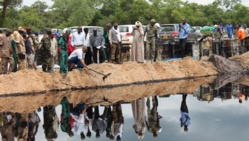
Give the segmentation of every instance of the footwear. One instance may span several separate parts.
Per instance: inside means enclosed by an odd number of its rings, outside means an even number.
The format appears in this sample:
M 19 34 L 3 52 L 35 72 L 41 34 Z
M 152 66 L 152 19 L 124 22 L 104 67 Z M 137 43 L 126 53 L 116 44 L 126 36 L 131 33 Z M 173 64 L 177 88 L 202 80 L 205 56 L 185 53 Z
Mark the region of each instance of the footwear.
M 106 61 L 105 59 L 104 63 L 108 63 L 107 59 Z

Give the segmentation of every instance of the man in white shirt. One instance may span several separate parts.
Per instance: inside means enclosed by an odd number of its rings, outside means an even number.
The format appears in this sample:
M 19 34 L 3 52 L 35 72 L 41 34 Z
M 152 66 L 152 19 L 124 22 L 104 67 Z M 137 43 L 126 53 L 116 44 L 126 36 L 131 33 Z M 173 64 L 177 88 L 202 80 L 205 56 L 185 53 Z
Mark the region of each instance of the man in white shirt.
M 85 34 L 82 32 L 82 28 L 83 27 L 79 26 L 77 32 L 75 32 L 72 34 L 72 38 L 71 43 L 74 48 L 74 50 L 79 48 L 83 48 L 81 47 L 85 46 L 86 42 L 85 38 Z
M 84 60 L 85 56 L 86 51 L 87 53 L 87 49 L 86 47 L 82 47 L 82 48 L 75 49 L 70 55 L 68 58 L 68 62 L 72 63 L 77 65 L 76 69 L 77 68 L 84 68 L 89 69 L 86 65 Z

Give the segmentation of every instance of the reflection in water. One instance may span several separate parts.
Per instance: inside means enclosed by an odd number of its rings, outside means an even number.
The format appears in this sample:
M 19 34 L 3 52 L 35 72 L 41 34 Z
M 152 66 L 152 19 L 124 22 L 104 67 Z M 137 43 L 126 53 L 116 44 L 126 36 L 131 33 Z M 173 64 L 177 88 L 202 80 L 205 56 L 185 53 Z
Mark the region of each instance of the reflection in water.
M 162 117 L 159 115 L 157 110 L 158 106 L 158 101 L 157 96 L 153 96 L 152 99 L 152 109 L 150 109 L 150 99 L 148 98 L 146 103 L 147 107 L 148 121 L 146 123 L 148 131 L 153 134 L 154 139 L 157 139 L 158 137 L 157 133 L 161 131 L 161 129 L 159 121 Z
M 12 141 L 16 140 L 21 141 L 27 141 L 44 140 L 41 138 L 45 138 L 50 141 L 55 140 L 62 140 L 59 136 L 64 136 L 66 140 L 115 140 L 119 141 L 124 140 L 129 140 L 132 132 L 136 138 L 145 140 L 147 141 L 153 138 L 162 140 L 161 136 L 165 137 L 166 132 L 163 134 L 157 135 L 162 131 L 162 127 L 170 129 L 174 129 L 171 127 L 165 126 L 165 122 L 169 120 L 168 113 L 159 109 L 162 108 L 166 108 L 159 104 L 162 104 L 167 107 L 167 103 L 159 103 L 157 95 L 146 98 L 140 98 L 131 102 L 130 106 L 131 108 L 131 121 L 127 120 L 129 115 L 123 113 L 125 106 L 127 109 L 127 103 L 118 102 L 107 106 L 97 105 L 92 106 L 84 103 L 70 103 L 67 97 L 63 97 L 61 101 L 61 106 L 60 113 L 58 114 L 58 108 L 54 105 L 48 105 L 41 108 L 36 111 L 26 114 L 6 112 L 0 113 L 1 131 L 2 141 Z M 194 92 L 194 97 L 201 101 L 215 102 L 215 99 L 221 99 L 222 102 L 236 97 L 236 103 L 240 105 L 247 99 L 249 92 L 249 86 L 235 83 L 229 83 L 217 90 L 208 84 L 202 85 Z M 184 131 L 188 134 L 196 128 L 191 122 L 192 119 L 195 118 L 193 121 L 197 122 L 196 115 L 193 114 L 193 107 L 191 107 L 191 118 L 190 118 L 188 106 L 191 105 L 191 96 L 185 93 L 181 93 L 181 105 L 177 102 L 177 129 L 180 131 Z M 180 120 L 180 128 L 179 125 L 179 106 L 181 115 Z M 44 121 L 43 125 L 39 128 L 40 121 Z M 37 112 L 44 110 L 40 114 Z M 161 115 L 164 115 L 163 121 Z M 191 131 L 189 128 L 191 123 Z M 39 137 L 37 137 L 37 133 L 39 133 Z M 123 121 L 126 119 L 127 123 Z M 41 116 L 44 119 L 40 119 Z M 174 122 L 174 120 L 170 122 L 169 123 Z
M 180 120 L 181 124 L 181 127 L 184 127 L 184 131 L 186 132 L 188 131 L 188 127 L 191 123 L 190 120 L 189 113 L 186 101 L 187 95 L 188 94 L 182 94 L 182 100 L 180 109 L 181 111 L 181 116 Z
M 142 139 L 144 138 L 144 134 L 146 129 L 146 123 L 145 118 L 146 120 L 145 111 L 145 98 L 141 98 L 137 100 L 131 102 L 132 108 L 133 116 L 135 123 L 133 126 L 134 129 L 136 134 L 137 134 L 138 138 L 138 139 Z

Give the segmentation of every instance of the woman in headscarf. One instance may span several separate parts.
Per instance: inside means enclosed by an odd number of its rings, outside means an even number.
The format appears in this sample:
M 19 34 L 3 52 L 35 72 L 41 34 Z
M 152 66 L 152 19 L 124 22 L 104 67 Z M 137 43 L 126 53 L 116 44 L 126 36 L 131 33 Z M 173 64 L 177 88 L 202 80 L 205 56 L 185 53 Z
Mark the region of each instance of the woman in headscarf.
M 132 34 L 133 38 L 132 46 L 131 55 L 131 61 L 136 61 L 140 63 L 144 63 L 144 40 L 143 42 L 144 32 L 142 26 L 142 25 L 138 20 L 135 24 L 136 27 L 133 30 L 131 34 Z

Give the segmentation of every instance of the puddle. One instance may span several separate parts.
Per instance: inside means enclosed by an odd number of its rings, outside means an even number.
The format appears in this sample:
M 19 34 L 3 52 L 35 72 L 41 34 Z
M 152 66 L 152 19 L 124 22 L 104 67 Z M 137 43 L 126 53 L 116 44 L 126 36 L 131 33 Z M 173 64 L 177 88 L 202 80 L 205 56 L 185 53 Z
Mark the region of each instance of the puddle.
M 183 140 L 190 141 L 222 140 L 231 141 L 237 140 L 244 141 L 248 139 L 249 121 L 247 119 L 249 115 L 247 96 L 249 96 L 249 81 L 248 77 L 241 77 L 233 78 L 224 76 L 219 78 L 213 77 L 192 79 L 151 84 L 137 85 L 117 88 L 66 92 L 31 95 L 8 97 L 0 97 L 1 123 L 1 135 L 11 140 L 17 140 L 17 135 L 27 140 L 25 134 L 38 141 L 50 140 L 63 141 L 79 141 L 84 136 L 79 134 L 83 132 L 86 140 L 92 141 L 101 140 L 99 141 L 117 140 L 119 134 L 122 141 L 129 141 L 139 140 L 150 141 L 156 139 L 160 141 L 168 140 L 175 141 Z M 188 132 L 184 131 L 184 126 L 181 127 L 181 110 L 186 113 L 186 107 L 188 110 L 188 116 L 187 120 L 188 126 Z M 92 106 L 87 108 L 85 114 L 78 114 L 84 107 L 86 102 Z M 183 93 L 188 93 L 186 96 L 186 101 L 182 103 L 183 97 Z M 238 97 L 243 97 L 242 103 L 239 103 Z M 67 97 L 63 103 L 61 106 L 62 97 Z M 90 128 L 91 133 L 91 137 L 89 137 L 88 128 Z M 79 109 L 72 109 L 73 105 Z M 96 136 L 96 131 L 101 133 Z M 115 128 L 110 127 L 115 124 Z M 79 132 L 74 131 L 78 129 Z

